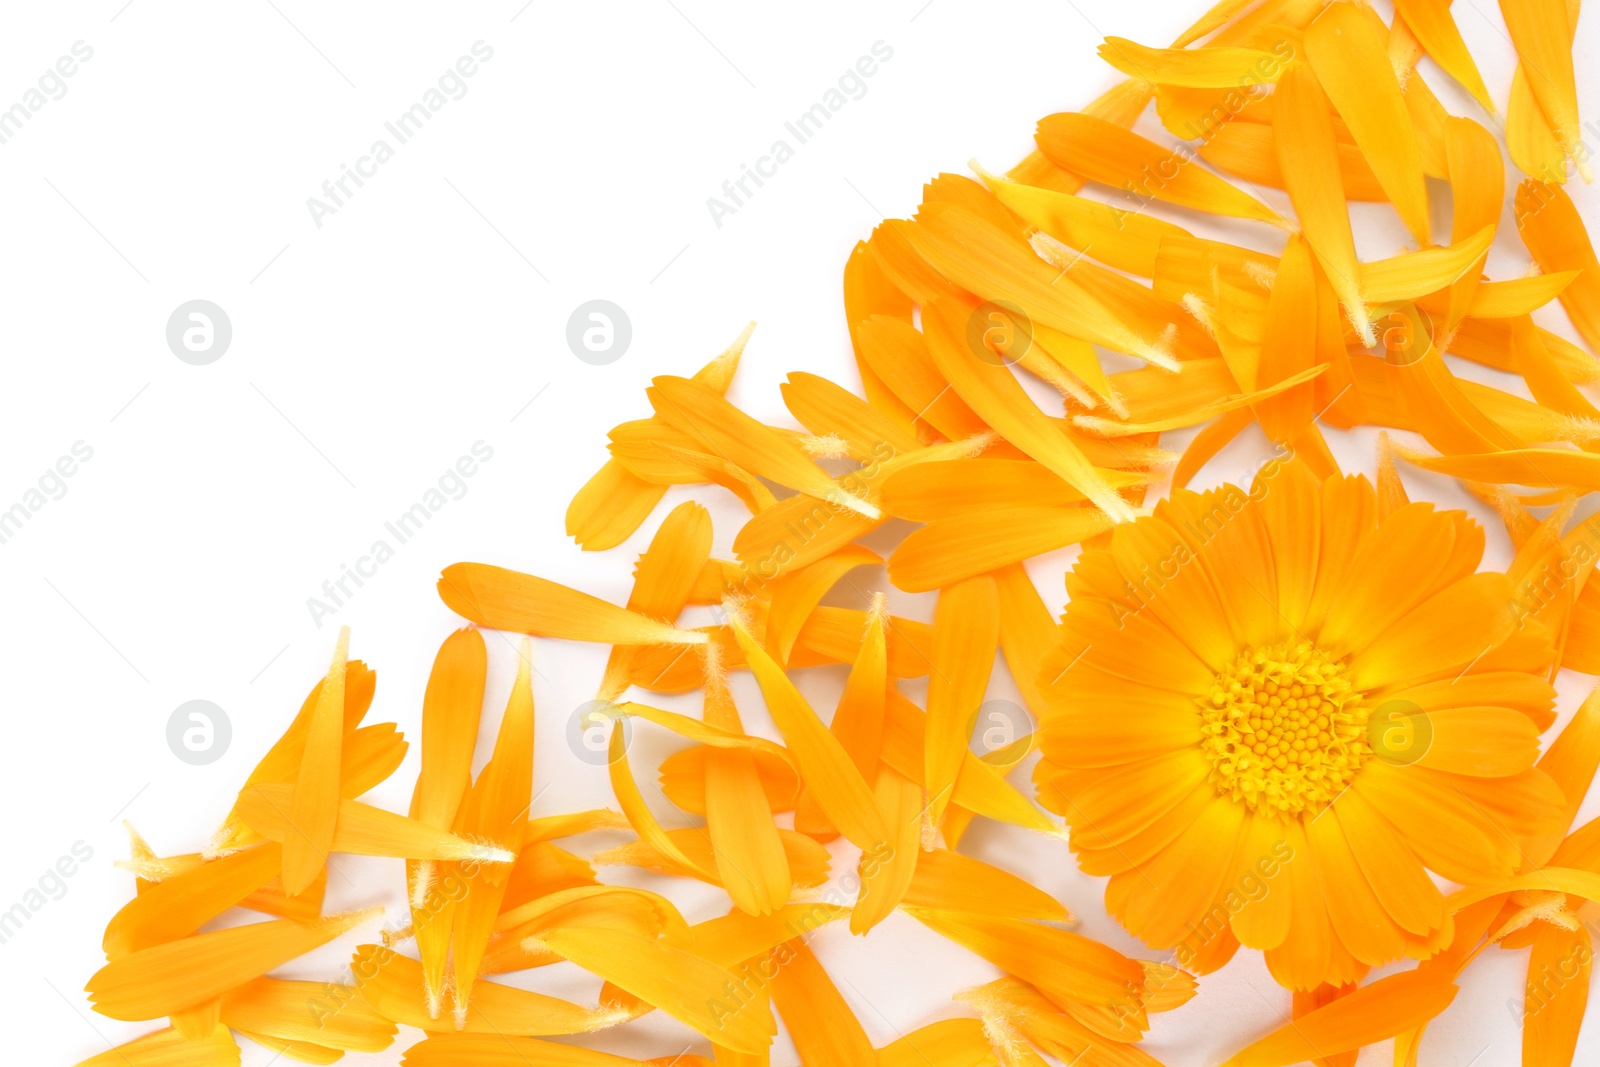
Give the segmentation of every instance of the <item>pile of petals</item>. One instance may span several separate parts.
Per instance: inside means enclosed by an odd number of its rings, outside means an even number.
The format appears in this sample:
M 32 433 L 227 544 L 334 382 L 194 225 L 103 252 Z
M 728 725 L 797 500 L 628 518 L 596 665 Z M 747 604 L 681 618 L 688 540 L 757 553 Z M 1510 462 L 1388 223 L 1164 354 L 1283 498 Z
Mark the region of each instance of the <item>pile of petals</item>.
M 1083 109 L 1041 119 L 1034 152 L 1005 174 L 938 175 L 913 219 L 886 221 L 848 257 L 843 296 L 860 389 L 798 371 L 781 388 L 791 426 L 756 419 L 727 398 L 750 331 L 691 377 L 654 378 L 638 418 L 611 430 L 609 459 L 569 505 L 566 529 L 585 550 L 616 549 L 654 519 L 668 492 L 730 494 L 749 513 L 717 557 L 710 512 L 686 498 L 654 525 L 623 606 L 530 574 L 474 562 L 445 568 L 438 595 L 471 625 L 444 640 L 422 701 L 420 770 L 407 816 L 358 799 L 398 768 L 406 747 L 392 724 L 362 726 L 375 676 L 344 648 L 199 854 L 158 857 L 135 836 L 136 897 L 111 920 L 89 995 L 100 1013 L 168 1026 L 86 1062 L 144 1067 L 237 1065 L 236 1034 L 304 1063 L 386 1048 L 402 1027 L 423 1031 L 406 1065 L 767 1064 L 779 1017 L 806 1065 L 1140 1067 L 1151 1015 L 1181 1006 L 1243 948 L 1293 994 L 1293 1020 L 1232 1056 L 1231 1067 L 1353 1063 L 1360 1048 L 1393 1038 L 1396 1064 L 1426 1063 L 1425 1034 L 1486 948 L 1532 948 L 1521 1023 L 1526 1064 L 1569 1065 L 1588 998 L 1592 945 L 1582 909 L 1600 898 L 1600 821 L 1572 828 L 1600 762 L 1600 696 L 1554 731 L 1556 671 L 1600 674 L 1600 520 L 1576 518 L 1600 479 L 1600 413 L 1580 388 L 1600 383 L 1600 267 L 1565 181 L 1587 173 L 1570 45 L 1577 6 L 1564 0 L 1502 0 L 1519 66 L 1501 110 L 1442 0 L 1397 0 L 1392 21 L 1352 0 L 1222 0 L 1167 48 L 1108 38 L 1099 55 L 1126 78 Z M 876 1048 L 808 940 L 825 923 L 865 936 L 896 911 L 989 963 L 1000 977 L 929 1008 L 929 1024 Z M 532 637 L 610 645 L 589 723 L 608 731 L 613 810 L 534 816 Z M 372 918 L 321 913 L 330 855 L 339 852 L 403 859 L 410 918 L 358 950 L 342 983 L 281 982 L 269 972 Z M 977 818 L 1037 832 L 1030 840 L 1106 882 L 1105 907 L 1153 957 L 1137 960 L 1075 932 L 1065 904 L 960 846 Z M 482 630 L 528 635 L 490 760 L 472 776 L 488 666 Z M 1489 533 L 1462 513 L 1411 500 L 1398 467 L 1462 484 L 1498 517 L 1513 559 L 1506 571 L 1481 570 Z M 642 1062 L 588 1050 L 582 1037 L 655 1012 L 687 1027 L 695 1049 Z M 972 738 L 999 661 L 1040 727 L 980 755 Z M 630 866 L 725 891 L 727 911 L 691 921 L 664 894 L 600 881 L 601 866 Z M 682 746 L 656 768 L 662 792 L 693 824 L 668 829 L 645 801 L 627 739 L 642 728 L 675 734 Z M 573 1003 L 495 979 L 567 960 L 603 982 L 594 1003 Z M 1200 493 L 1187 484 L 1247 430 L 1272 448 L 1253 476 Z M 1484 273 L 1507 204 L 1506 157 L 1525 175 L 1509 204 L 1528 269 L 1500 279 Z M 1327 433 L 1381 427 L 1376 480 L 1340 471 Z M 878 568 L 900 593 L 937 593 L 931 623 L 896 615 L 853 575 Z M 1053 617 L 1037 585 L 1061 581 L 1026 562 L 1072 545 L 1064 615 Z M 1394 229 L 1397 252 L 1359 257 L 1351 208 Z M 835 707 L 813 707 L 795 679 L 819 665 L 845 678 Z M 1428 56 L 1478 115 L 1451 115 L 1417 68 Z M 767 730 L 749 731 L 729 679 L 747 672 Z M 587 858 L 558 842 L 598 830 L 627 840 Z M 655 707 L 651 694 L 698 694 L 699 715 Z M 1537 323 L 1561 305 L 1582 345 Z M 199 933 L 236 908 L 272 917 Z M 1448 185 L 1448 240 L 1433 230 Z

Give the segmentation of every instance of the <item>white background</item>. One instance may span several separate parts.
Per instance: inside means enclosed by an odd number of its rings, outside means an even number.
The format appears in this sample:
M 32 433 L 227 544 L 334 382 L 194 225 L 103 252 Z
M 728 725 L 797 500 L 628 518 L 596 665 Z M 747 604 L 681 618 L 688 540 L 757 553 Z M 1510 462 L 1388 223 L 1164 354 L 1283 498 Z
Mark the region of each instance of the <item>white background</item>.
M 380 671 L 373 721 L 396 721 L 415 740 L 423 684 L 437 644 L 457 622 L 432 592 L 440 567 L 467 558 L 531 570 L 620 601 L 656 516 L 624 549 L 582 555 L 562 532 L 567 500 L 604 458 L 605 430 L 645 411 L 642 387 L 657 373 L 690 373 L 754 319 L 761 322 L 731 396 L 750 411 L 784 421 L 776 386 L 791 369 L 817 370 L 854 386 L 840 296 L 844 258 L 881 218 L 913 211 L 924 180 L 976 158 L 1000 170 L 1025 154 L 1038 116 L 1080 106 L 1113 81 L 1093 51 L 1104 33 L 1161 45 L 1201 11 L 1201 0 L 750 5 L 700 0 L 314 5 L 301 0 L 99 0 L 75 4 L 6 4 L 0 19 L 0 109 L 15 103 L 79 40 L 94 56 L 0 150 L 0 255 L 5 381 L 0 400 L 0 511 L 16 503 L 80 440 L 94 454 L 0 551 L 0 634 L 5 684 L 0 911 L 18 903 L 77 841 L 94 854 L 0 951 L 9 1060 L 68 1064 L 152 1028 L 90 1014 L 79 989 L 98 965 L 102 924 L 131 892 L 121 820 L 130 820 L 165 854 L 194 850 L 215 827 L 233 792 L 324 669 L 338 623 L 354 627 L 353 652 Z M 830 927 L 814 943 L 876 1042 L 957 1012 L 950 993 L 993 977 L 989 967 L 896 916 L 864 942 Z M 1157 1017 L 1148 1049 L 1170 1065 L 1209 1065 L 1280 1023 L 1290 1000 L 1244 952 L 1181 1011 Z M 607 804 L 604 770 L 576 760 L 563 740 L 568 717 L 597 685 L 605 650 L 539 641 L 538 815 Z M 1429 1064 L 1514 1064 L 1524 953 L 1494 951 L 1476 964 L 1423 1050 Z M 866 88 L 720 229 L 704 204 L 880 40 L 894 51 Z M 305 203 L 358 157 L 480 39 L 494 51 L 465 88 L 319 229 Z M 1153 958 L 1104 916 L 1097 881 L 1079 875 L 1061 843 L 980 825 L 970 847 L 1062 897 L 1092 934 Z M 452 501 L 319 629 L 306 601 L 353 563 L 477 441 L 494 453 Z M 632 347 L 603 368 L 576 360 L 563 340 L 568 313 L 597 296 L 619 303 L 633 320 Z M 165 345 L 168 314 L 195 297 L 221 304 L 233 322 L 232 348 L 211 366 L 186 366 Z M 172 709 L 194 698 L 216 701 L 232 720 L 232 747 L 209 767 L 180 763 L 164 740 Z M 1510 47 L 1489 0 L 1462 0 L 1455 14 L 1500 100 L 1511 77 Z M 338 860 L 329 907 L 401 903 L 399 862 Z M 630 1055 L 672 1055 L 688 1043 L 687 1031 L 654 1018 L 594 1042 Z M 1255 432 L 1208 467 L 1203 482 L 1244 478 L 1265 447 Z M 367 930 L 283 972 L 329 981 Z M 514 650 L 491 635 L 490 725 L 503 705 Z M 592 996 L 596 985 L 562 966 L 522 978 L 541 988 Z M 417 767 L 414 756 L 372 797 L 403 811 Z M 1369 255 L 1398 251 L 1401 228 L 1378 215 L 1362 240 Z M 718 553 L 727 555 L 738 511 L 721 491 L 701 492 L 719 517 Z M 726 907 L 699 885 L 673 888 L 693 921 Z M 1059 607 L 1064 554 L 1031 565 L 1048 602 Z M 1370 433 L 1335 441 L 1350 469 L 1372 469 Z M 673 743 L 645 727 L 635 741 L 644 776 Z M 1414 495 L 1461 504 L 1453 485 L 1407 474 Z M 827 710 L 841 678 L 818 669 L 804 683 Z M 1491 259 L 1501 278 L 1526 269 L 1513 237 Z M 1482 116 L 1426 66 L 1453 112 Z M 1600 116 L 1600 88 L 1582 73 L 1586 119 Z M 895 596 L 896 611 L 927 617 L 929 598 Z M 1563 722 L 1588 683 L 1564 678 Z M 1600 220 L 1593 189 L 1574 194 L 1593 228 Z M 1491 563 L 1504 563 L 1505 537 L 1491 521 Z M 397 1063 L 397 1050 L 347 1063 Z M 1592 1026 L 1578 1060 L 1600 1049 Z M 247 1065 L 272 1058 L 246 1043 Z

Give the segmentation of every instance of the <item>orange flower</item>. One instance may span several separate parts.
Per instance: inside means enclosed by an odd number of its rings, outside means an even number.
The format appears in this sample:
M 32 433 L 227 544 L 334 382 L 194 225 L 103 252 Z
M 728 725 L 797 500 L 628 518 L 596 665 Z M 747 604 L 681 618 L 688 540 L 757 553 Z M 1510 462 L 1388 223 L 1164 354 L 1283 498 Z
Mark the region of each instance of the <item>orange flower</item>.
M 1484 533 L 1464 515 L 1377 494 L 1365 478 L 1333 477 L 1319 484 L 1300 461 L 1269 463 L 1248 493 L 1232 485 L 1204 494 L 1178 490 L 1146 517 L 1115 529 L 1109 547 L 1086 551 L 1067 581 L 1072 598 L 1063 620 L 1064 646 L 1045 669 L 1052 701 L 1037 778 L 1044 804 L 1066 816 L 1082 867 L 1110 877 L 1106 905 L 1130 930 L 1156 946 L 1177 948 L 1179 964 L 1204 972 L 1222 964 L 1240 944 L 1261 949 L 1278 981 L 1297 990 L 1356 982 L 1371 966 L 1438 953 L 1451 937 L 1443 897 L 1426 872 L 1471 885 L 1506 879 L 1518 868 L 1519 845 L 1558 824 L 1564 797 L 1549 775 L 1533 766 L 1554 694 L 1546 679 L 1554 655 L 1545 626 L 1520 623 L 1509 578 L 1478 569 Z

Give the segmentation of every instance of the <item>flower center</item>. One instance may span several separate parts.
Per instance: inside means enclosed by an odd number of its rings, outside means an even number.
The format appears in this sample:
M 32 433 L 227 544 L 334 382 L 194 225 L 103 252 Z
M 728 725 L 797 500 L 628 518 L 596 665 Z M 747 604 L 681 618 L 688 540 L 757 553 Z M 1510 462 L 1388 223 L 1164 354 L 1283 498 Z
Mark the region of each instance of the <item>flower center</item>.
M 1210 780 L 1217 791 L 1258 811 L 1298 816 L 1308 808 L 1319 810 L 1335 799 L 1372 753 L 1365 733 L 1370 711 L 1348 680 L 1343 667 L 1306 641 L 1245 650 L 1217 676 L 1210 693 L 1198 699 L 1202 721 L 1202 750 L 1212 766 Z

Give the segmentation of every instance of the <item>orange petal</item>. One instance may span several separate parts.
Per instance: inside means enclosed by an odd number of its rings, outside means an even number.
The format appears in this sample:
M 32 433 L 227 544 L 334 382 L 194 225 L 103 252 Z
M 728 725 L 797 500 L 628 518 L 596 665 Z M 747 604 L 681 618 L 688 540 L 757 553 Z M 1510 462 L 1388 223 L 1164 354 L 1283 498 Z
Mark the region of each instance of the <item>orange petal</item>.
M 112 1018 L 127 1020 L 151 1019 L 200 1005 L 322 945 L 381 914 L 381 909 L 330 916 L 309 924 L 279 920 L 234 927 L 153 946 L 118 958 L 96 972 L 86 987 L 97 1011 Z
M 484 564 L 458 563 L 445 568 L 437 587 L 441 598 L 453 611 L 485 627 L 542 636 L 623 645 L 678 644 L 703 644 L 706 639 L 703 634 L 662 623 L 546 579 Z
M 1420 151 L 1405 100 L 1386 51 L 1387 28 L 1371 8 L 1345 0 L 1330 3 L 1306 31 L 1303 48 L 1322 86 L 1338 110 L 1408 230 L 1423 248 L 1431 242 L 1427 194 Z
M 283 885 L 290 896 L 301 893 L 318 877 L 332 848 L 340 800 L 340 757 L 344 728 L 344 703 L 349 627 L 341 627 L 332 663 L 308 727 L 305 745 L 288 815 L 294 830 L 283 842 Z
M 1160 200 L 1207 213 L 1258 220 L 1278 226 L 1287 225 L 1284 219 L 1269 207 L 1210 172 L 1194 165 L 1185 148 L 1169 150 L 1112 122 L 1081 113 L 1059 113 L 1040 120 L 1035 141 L 1051 161 L 1090 180 L 1119 190 L 1126 189 L 1138 198 Z

